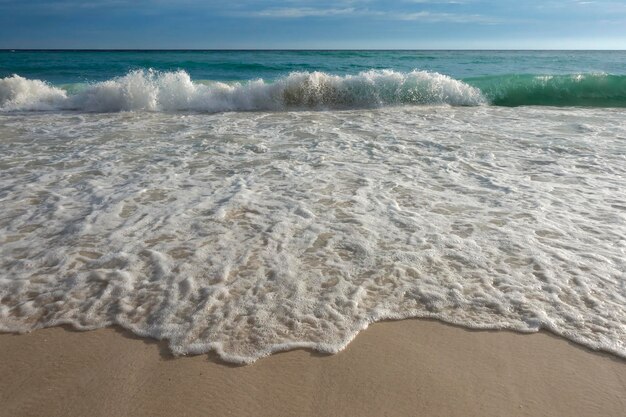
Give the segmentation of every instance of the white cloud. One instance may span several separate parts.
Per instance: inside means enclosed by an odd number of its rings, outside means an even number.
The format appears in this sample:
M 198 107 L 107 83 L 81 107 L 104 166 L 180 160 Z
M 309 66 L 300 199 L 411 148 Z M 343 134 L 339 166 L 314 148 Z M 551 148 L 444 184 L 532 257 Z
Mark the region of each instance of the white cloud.
M 282 8 L 270 8 L 257 11 L 236 13 L 239 16 L 248 17 L 286 19 L 294 19 L 308 17 L 329 17 L 338 16 L 361 17 L 366 16 L 386 20 L 407 21 L 438 22 L 467 23 L 479 23 L 490 24 L 501 23 L 498 19 L 476 14 L 462 14 L 435 12 L 427 11 L 409 12 L 374 10 L 365 8 L 360 8 L 348 7 L 344 8 L 302 7 L 286 7 Z
M 479 23 L 492 24 L 501 23 L 501 19 L 475 14 L 436 13 L 438 12 L 421 11 L 420 12 L 401 14 L 396 14 L 395 19 L 397 20 L 414 21 L 437 22 L 471 23 Z
M 346 15 L 355 14 L 356 12 L 354 8 L 326 8 L 328 9 L 305 7 L 301 7 L 299 8 L 277 8 L 262 10 L 261 11 L 245 13 L 248 16 L 262 17 L 279 18 L 290 18 L 315 17 Z

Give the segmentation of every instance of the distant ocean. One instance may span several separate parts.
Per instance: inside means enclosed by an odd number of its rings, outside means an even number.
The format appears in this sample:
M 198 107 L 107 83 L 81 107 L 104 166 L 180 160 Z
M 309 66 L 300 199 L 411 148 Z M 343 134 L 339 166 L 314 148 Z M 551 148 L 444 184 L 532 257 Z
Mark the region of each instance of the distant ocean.
M 586 346 L 626 357 L 626 51 L 11 51 L 0 53 L 0 331 L 21 332 L 64 323 L 85 330 L 116 324 L 142 335 L 168 340 L 177 355 L 215 350 L 224 360 L 247 363 L 277 351 L 301 346 L 336 353 L 373 321 L 424 316 L 473 328 L 508 329 L 529 332 L 545 329 Z

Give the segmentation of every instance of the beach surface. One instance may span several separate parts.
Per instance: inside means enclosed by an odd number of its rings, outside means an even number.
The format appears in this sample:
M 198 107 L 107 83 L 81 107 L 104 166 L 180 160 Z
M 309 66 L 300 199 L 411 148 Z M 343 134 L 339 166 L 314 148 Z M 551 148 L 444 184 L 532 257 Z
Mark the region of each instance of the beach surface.
M 355 339 L 345 350 L 335 355 L 324 355 L 302 349 L 276 354 L 246 366 L 228 365 L 210 354 L 173 358 L 163 342 L 139 338 L 119 328 L 108 328 L 80 333 L 67 328 L 50 328 L 22 335 L 0 334 L 0 376 L 0 416 L 274 416 L 623 416 L 626 409 L 626 361 L 608 354 L 594 352 L 547 333 L 522 334 L 505 331 L 473 331 L 428 320 L 405 320 L 374 324 Z

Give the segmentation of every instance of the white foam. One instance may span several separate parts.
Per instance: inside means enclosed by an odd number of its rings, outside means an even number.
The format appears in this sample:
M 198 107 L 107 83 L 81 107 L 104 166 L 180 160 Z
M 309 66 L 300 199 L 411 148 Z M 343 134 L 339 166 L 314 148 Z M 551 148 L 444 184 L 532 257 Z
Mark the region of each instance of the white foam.
M 139 111 L 176 111 L 187 110 L 209 112 L 262 110 L 362 108 L 407 104 L 430 104 L 477 105 L 485 102 L 479 90 L 442 74 L 419 71 L 403 73 L 388 70 L 372 71 L 355 75 L 337 76 L 319 72 L 295 72 L 274 82 L 259 80 L 230 84 L 219 82 L 194 83 L 185 71 L 169 72 L 133 71 L 125 76 L 84 86 L 76 93 L 68 96 L 65 91 L 38 80 L 28 80 L 16 75 L 0 80 L 0 110 L 6 111 L 25 110 L 78 110 L 94 112 Z
M 626 192 L 624 188 L 626 130 L 620 110 L 433 106 L 350 111 L 189 114 L 141 112 L 104 114 L 66 113 L 0 114 L 0 330 L 21 332 L 64 323 L 86 330 L 116 323 L 140 335 L 166 339 L 176 354 L 216 351 L 227 361 L 250 362 L 275 351 L 301 346 L 336 353 L 371 322 L 387 318 L 431 317 L 475 328 L 504 328 L 526 331 L 546 329 L 593 348 L 626 356 Z M 134 94 L 145 90 L 142 77 L 131 81 L 122 99 L 115 86 L 100 85 L 99 95 L 111 94 L 111 102 L 150 107 L 156 102 L 185 107 L 189 93 L 163 96 L 166 84 L 182 82 L 174 74 L 152 94 Z M 226 94 L 223 103 L 232 103 L 234 95 Z
M 15 110 L 45 110 L 58 109 L 63 107 L 67 100 L 67 95 L 63 90 L 51 86 L 39 80 L 29 80 L 14 74 L 13 76 L 0 79 L 0 110 L 6 111 Z

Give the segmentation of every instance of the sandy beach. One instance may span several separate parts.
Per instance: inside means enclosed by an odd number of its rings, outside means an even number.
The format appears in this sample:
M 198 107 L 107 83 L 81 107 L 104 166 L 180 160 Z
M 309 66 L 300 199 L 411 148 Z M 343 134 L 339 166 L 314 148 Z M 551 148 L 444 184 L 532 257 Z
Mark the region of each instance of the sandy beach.
M 623 416 L 626 409 L 626 361 L 608 354 L 594 352 L 547 333 L 521 334 L 504 331 L 473 331 L 427 320 L 407 320 L 375 324 L 361 334 L 342 352 L 334 356 L 299 350 L 276 354 L 246 366 L 234 366 L 209 355 L 173 358 L 164 343 L 138 337 L 116 327 L 80 333 L 66 328 L 45 329 L 22 335 L 0 334 L 0 349 L 3 353 L 0 369 L 1 416 L 261 416 Z

